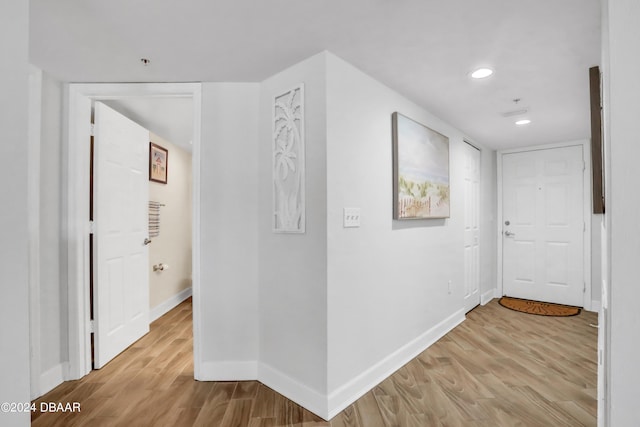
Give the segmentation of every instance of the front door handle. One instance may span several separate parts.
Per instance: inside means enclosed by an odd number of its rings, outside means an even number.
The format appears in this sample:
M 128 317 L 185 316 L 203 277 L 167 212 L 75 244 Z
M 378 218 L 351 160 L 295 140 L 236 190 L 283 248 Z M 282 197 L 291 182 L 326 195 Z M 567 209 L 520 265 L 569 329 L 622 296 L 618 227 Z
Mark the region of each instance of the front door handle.
M 515 236 L 515 233 L 511 232 L 507 230 L 507 231 L 504 232 L 504 235 L 507 237 L 511 237 Z
M 151 239 L 147 238 L 146 237 L 143 243 L 145 246 L 151 243 L 152 241 Z

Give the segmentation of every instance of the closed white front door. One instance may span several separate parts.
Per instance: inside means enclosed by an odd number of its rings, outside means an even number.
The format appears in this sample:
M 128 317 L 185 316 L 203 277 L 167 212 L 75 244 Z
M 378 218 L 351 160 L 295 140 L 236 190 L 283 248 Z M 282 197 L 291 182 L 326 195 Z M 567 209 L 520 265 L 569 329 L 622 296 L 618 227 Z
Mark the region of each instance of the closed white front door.
M 503 293 L 508 296 L 526 299 L 578 306 L 583 306 L 584 279 L 583 262 L 584 229 L 583 176 L 584 166 L 582 146 L 571 146 L 559 148 L 527 151 L 502 155 L 503 221 L 502 227 L 503 251 Z
M 479 265 L 480 257 L 480 244 L 479 240 L 480 230 L 479 212 L 480 188 L 480 151 L 469 144 L 464 144 L 465 151 L 464 188 L 465 205 L 464 250 L 465 269 L 464 282 L 464 291 L 465 311 L 469 311 L 475 307 L 480 303 L 480 293 L 479 289 L 480 275 Z
M 94 338 L 94 368 L 99 369 L 121 352 L 149 331 L 148 245 L 144 242 L 148 235 L 148 168 L 149 131 L 101 103 L 96 101 L 94 120 L 94 192 L 94 316 L 96 328 Z

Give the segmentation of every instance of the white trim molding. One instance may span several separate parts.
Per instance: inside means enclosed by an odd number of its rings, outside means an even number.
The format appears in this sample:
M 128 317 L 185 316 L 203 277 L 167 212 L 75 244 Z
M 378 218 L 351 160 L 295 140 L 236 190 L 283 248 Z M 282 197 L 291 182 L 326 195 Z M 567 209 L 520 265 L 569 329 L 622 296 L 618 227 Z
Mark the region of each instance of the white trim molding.
M 258 380 L 258 361 L 206 361 L 208 362 L 201 362 L 200 381 L 243 381 Z
M 89 320 L 89 173 L 89 148 L 91 105 L 93 101 L 140 97 L 168 97 L 191 98 L 193 107 L 193 127 L 192 180 L 193 184 L 192 270 L 194 355 L 194 373 L 197 380 L 199 376 L 201 356 L 201 335 L 200 320 L 201 312 L 199 302 L 200 286 L 200 174 L 201 114 L 201 83 L 104 83 L 100 84 L 69 84 L 65 100 L 65 116 L 67 124 L 63 138 L 63 167 L 64 175 L 63 198 L 67 203 L 63 206 L 68 247 L 66 276 L 68 280 L 69 370 L 68 380 L 79 379 L 91 371 Z
M 59 385 L 64 381 L 67 375 L 68 367 L 68 363 L 64 362 L 55 366 L 40 374 L 39 379 L 39 394 L 35 397 L 39 397 L 47 393 L 52 390 Z M 32 393 L 33 396 L 33 390 Z
M 192 288 L 190 287 L 181 291 L 177 294 L 169 298 L 163 302 L 159 304 L 150 310 L 149 315 L 149 321 L 150 323 L 158 319 L 171 310 L 187 299 L 192 296 Z
M 278 370 L 264 363 L 258 364 L 258 377 L 259 381 L 269 387 L 313 413 L 328 421 L 331 417 L 327 405 L 327 397 L 326 395 L 303 384 L 290 377 Z
M 485 305 L 492 301 L 495 298 L 499 298 L 500 296 L 497 289 L 495 288 L 481 294 L 481 305 Z
M 28 181 L 27 185 L 28 203 L 28 245 L 29 269 L 28 273 L 29 289 L 30 339 L 30 386 L 32 399 L 42 395 L 43 384 L 40 379 L 41 375 L 40 339 L 41 335 L 40 324 L 41 320 L 40 314 L 40 208 L 41 119 L 42 111 L 42 71 L 31 65 L 29 75 L 29 101 L 28 105 L 29 111 L 28 134 Z
M 328 411 L 319 415 L 328 420 L 335 416 L 385 379 L 425 350 L 465 320 L 465 314 L 464 309 L 460 309 L 438 324 L 391 354 L 350 381 L 329 394 L 328 399 Z
M 339 413 L 407 363 L 417 356 L 465 320 L 464 309 L 460 309 L 438 324 L 362 373 L 333 392 L 329 394 L 313 389 L 271 366 L 258 361 L 210 361 L 202 363 L 200 380 L 207 381 L 231 381 L 256 380 L 269 387 L 303 407 L 326 420 L 330 420 Z

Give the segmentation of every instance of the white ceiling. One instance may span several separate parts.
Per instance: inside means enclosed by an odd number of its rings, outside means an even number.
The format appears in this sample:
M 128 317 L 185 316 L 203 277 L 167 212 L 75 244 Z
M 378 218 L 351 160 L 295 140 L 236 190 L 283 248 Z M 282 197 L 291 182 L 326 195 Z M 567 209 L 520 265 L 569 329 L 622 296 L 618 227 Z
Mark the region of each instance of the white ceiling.
M 106 100 L 102 102 L 154 133 L 187 151 L 192 152 L 191 142 L 193 137 L 193 102 L 191 98 L 177 97 L 133 97 L 114 100 Z
M 164 0 L 31 0 L 31 62 L 60 79 L 79 82 L 184 81 L 260 81 L 293 64 L 323 50 L 329 50 L 463 131 L 474 140 L 495 148 L 502 148 L 556 142 L 589 137 L 588 68 L 600 63 L 600 0 L 194 0 L 186 1 Z M 529 109 L 530 126 L 516 127 L 513 118 L 504 118 L 500 113 L 523 108 Z M 483 81 L 471 81 L 467 74 L 479 65 L 494 67 L 495 75 Z M 151 58 L 151 64 L 145 68 L 140 62 L 141 57 Z M 516 98 L 522 99 L 517 106 L 512 102 Z

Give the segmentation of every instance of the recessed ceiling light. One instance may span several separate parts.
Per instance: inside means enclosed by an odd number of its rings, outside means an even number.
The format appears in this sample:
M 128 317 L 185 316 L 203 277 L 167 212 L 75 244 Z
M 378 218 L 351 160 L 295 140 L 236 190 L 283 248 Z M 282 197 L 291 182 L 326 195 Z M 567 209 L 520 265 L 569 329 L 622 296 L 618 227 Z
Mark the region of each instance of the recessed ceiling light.
M 475 79 L 482 79 L 487 77 L 493 74 L 493 70 L 492 70 L 488 68 L 479 68 L 471 73 L 471 77 Z
M 526 125 L 532 122 L 528 119 L 523 119 L 515 122 L 516 125 Z

